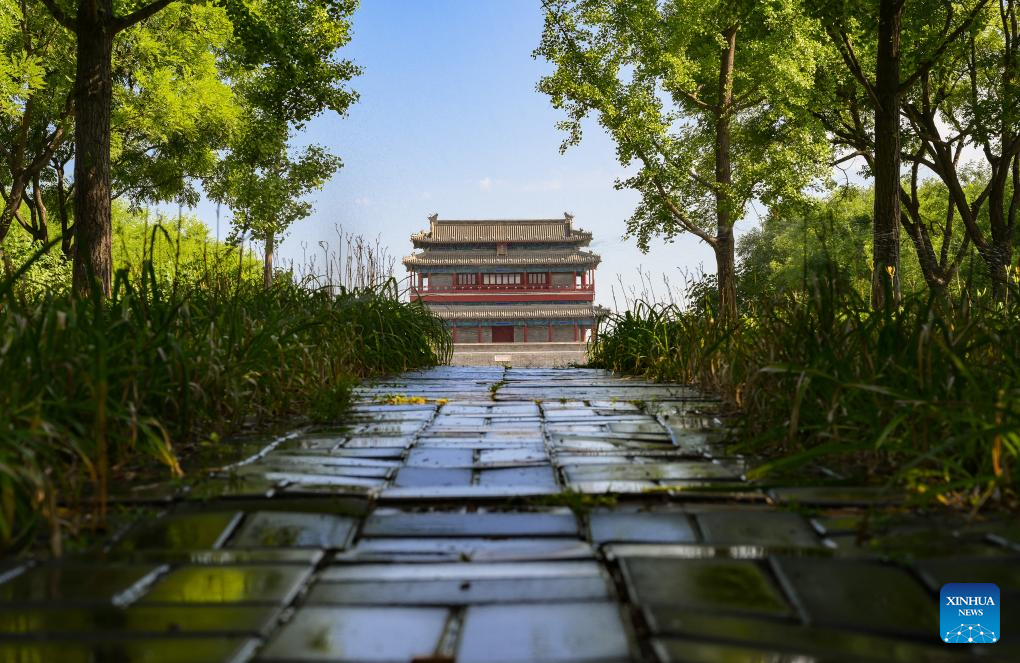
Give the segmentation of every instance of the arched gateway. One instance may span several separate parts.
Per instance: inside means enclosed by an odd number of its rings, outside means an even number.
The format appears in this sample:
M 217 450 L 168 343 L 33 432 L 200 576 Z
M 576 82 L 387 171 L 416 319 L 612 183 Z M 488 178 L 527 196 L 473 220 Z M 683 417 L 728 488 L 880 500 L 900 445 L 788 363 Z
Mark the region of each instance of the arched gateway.
M 456 352 L 462 356 L 469 351 L 492 355 L 477 344 L 583 344 L 595 330 L 596 312 L 594 305 L 595 270 L 601 259 L 598 255 L 581 249 L 591 243 L 591 233 L 572 227 L 573 216 L 566 214 L 560 219 L 447 220 L 429 216 L 430 229 L 410 236 L 416 251 L 402 261 L 412 276 L 412 297 L 424 302 L 450 325 Z M 562 346 L 550 346 L 550 352 L 563 352 Z M 530 345 L 528 349 L 539 351 L 538 346 Z

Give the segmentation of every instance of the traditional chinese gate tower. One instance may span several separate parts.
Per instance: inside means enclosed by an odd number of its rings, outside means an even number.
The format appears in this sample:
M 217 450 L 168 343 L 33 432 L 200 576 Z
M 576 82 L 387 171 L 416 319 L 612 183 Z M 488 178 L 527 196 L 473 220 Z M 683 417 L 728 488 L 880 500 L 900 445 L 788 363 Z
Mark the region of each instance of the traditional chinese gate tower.
M 566 213 L 562 219 L 497 220 L 446 220 L 431 215 L 429 230 L 411 235 L 416 252 L 402 260 L 412 277 L 412 296 L 423 301 L 450 325 L 455 344 L 584 343 L 595 327 L 594 292 L 594 274 L 601 257 L 581 248 L 590 245 L 592 234 L 572 227 L 572 216 Z

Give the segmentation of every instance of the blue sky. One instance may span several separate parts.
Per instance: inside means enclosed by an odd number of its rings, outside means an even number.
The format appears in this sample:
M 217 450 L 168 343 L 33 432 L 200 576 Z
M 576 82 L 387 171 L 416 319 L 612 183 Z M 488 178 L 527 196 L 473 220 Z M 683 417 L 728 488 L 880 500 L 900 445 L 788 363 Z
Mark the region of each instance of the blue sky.
M 534 87 L 549 65 L 530 57 L 541 34 L 542 18 L 539 0 L 364 0 L 354 19 L 354 39 L 343 53 L 365 69 L 353 83 L 361 98 L 347 117 L 325 116 L 310 123 L 300 142 L 318 142 L 343 158 L 344 166 L 314 199 L 315 214 L 293 226 L 280 250 L 284 258 L 300 259 L 303 249 L 316 250 L 319 241 L 336 242 L 335 226 L 381 240 L 397 258 L 410 252 L 409 234 L 427 226 L 426 216 L 435 212 L 446 218 L 498 218 L 557 217 L 567 210 L 575 215 L 575 225 L 594 232 L 593 249 L 604 257 L 597 276 L 597 300 L 612 306 L 610 285 L 617 284 L 617 274 L 627 285 L 638 284 L 638 267 L 652 274 L 659 285 L 664 273 L 677 280 L 677 268 L 715 270 L 710 249 L 688 236 L 669 244 L 661 242 L 644 256 L 631 240 L 623 240 L 624 224 L 637 202 L 634 192 L 614 190 L 613 180 L 623 173 L 610 139 L 593 123 L 580 146 L 560 155 L 561 134 L 554 125 L 563 116 L 552 108 L 548 98 Z M 213 211 L 205 204 L 197 212 L 213 225 Z

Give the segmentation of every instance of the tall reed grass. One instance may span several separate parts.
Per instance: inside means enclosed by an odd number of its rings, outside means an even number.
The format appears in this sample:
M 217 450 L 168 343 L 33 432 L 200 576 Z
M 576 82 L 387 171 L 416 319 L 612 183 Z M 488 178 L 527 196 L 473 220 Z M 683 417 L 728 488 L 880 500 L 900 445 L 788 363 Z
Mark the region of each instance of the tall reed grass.
M 945 501 L 965 494 L 970 505 L 979 506 L 992 497 L 1002 498 L 1017 488 L 1015 462 L 1020 449 L 1020 310 L 1015 295 L 1006 302 L 915 295 L 896 307 L 874 312 L 855 291 L 817 281 L 806 291 L 767 295 L 746 304 L 741 320 L 729 327 L 715 319 L 710 308 L 640 302 L 606 320 L 590 350 L 591 364 L 655 379 L 691 382 L 723 395 L 735 411 L 737 448 L 769 459 L 756 472 L 794 480 L 821 466 L 848 480 L 897 483 Z
M 251 280 L 238 279 L 237 267 L 211 270 L 184 281 L 165 282 L 148 260 L 138 277 L 119 271 L 111 301 L 77 298 L 70 294 L 30 297 L 17 294 L 17 275 L 0 282 L 0 549 L 24 546 L 43 526 L 49 528 L 51 547 L 59 553 L 62 532 L 84 521 L 101 523 L 111 485 L 130 468 L 158 463 L 171 475 L 181 475 L 180 448 L 197 440 L 230 434 L 249 424 L 296 416 L 330 419 L 341 415 L 357 378 L 443 363 L 451 352 L 444 323 L 420 305 L 402 302 L 394 279 L 358 288 L 335 287 L 309 288 L 282 277 L 269 291 Z

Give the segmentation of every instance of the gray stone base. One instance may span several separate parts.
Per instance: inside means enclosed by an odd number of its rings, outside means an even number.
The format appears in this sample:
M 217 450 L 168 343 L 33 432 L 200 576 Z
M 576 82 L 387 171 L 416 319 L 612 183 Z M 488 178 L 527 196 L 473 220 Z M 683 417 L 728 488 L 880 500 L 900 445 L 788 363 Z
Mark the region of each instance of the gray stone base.
M 586 365 L 586 344 L 574 342 L 544 342 L 540 343 L 455 343 L 451 364 L 455 366 L 498 366 L 509 365 L 515 367 L 565 367 L 571 365 Z

